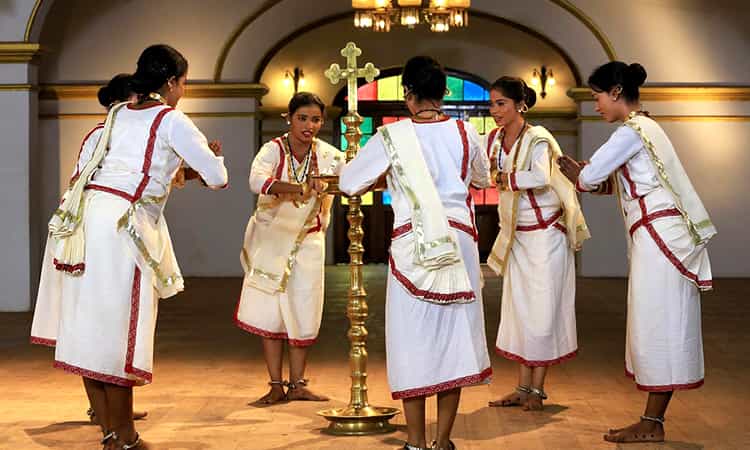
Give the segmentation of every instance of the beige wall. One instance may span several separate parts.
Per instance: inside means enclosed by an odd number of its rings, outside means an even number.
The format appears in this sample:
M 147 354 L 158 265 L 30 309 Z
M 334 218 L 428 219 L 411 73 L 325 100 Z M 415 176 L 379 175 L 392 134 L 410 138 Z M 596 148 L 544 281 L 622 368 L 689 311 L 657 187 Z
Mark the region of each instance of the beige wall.
M 649 75 L 647 83 L 693 83 L 750 84 L 750 61 L 747 57 L 750 41 L 747 25 L 750 21 L 750 2 L 742 0 L 633 0 L 626 2 L 617 2 L 597 0 L 572 0 L 575 4 L 594 20 L 606 33 L 617 51 L 618 58 L 628 62 L 639 61 L 645 66 Z

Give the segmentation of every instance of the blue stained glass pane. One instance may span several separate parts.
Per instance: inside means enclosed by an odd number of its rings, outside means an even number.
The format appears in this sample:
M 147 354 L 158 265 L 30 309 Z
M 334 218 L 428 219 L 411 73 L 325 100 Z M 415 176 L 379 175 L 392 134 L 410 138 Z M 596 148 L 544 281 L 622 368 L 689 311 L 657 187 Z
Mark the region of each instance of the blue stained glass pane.
M 464 79 L 463 90 L 464 88 L 464 101 L 480 101 L 484 100 L 484 96 L 485 90 L 479 85 L 473 82 Z
M 386 190 L 382 192 L 382 204 L 385 205 L 391 205 L 391 196 L 390 192 Z

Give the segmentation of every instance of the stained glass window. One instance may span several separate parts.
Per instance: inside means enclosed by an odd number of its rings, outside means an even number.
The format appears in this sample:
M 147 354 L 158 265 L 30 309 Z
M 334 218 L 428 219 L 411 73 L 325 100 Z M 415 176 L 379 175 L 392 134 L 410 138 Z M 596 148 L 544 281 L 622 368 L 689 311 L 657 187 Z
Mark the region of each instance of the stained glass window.
M 371 206 L 374 204 L 373 201 L 373 192 L 367 192 L 361 196 L 361 206 Z M 348 206 L 348 201 L 347 197 L 343 196 L 341 196 L 341 204 L 346 206 L 347 204 Z
M 362 134 L 360 141 L 360 147 L 364 146 L 373 134 L 373 117 L 363 117 L 363 122 L 360 127 Z M 342 119 L 340 122 L 341 131 L 340 144 L 340 149 L 343 153 L 348 147 L 348 143 L 344 134 L 346 127 Z
M 401 75 L 394 75 L 377 80 L 358 87 L 358 97 L 359 101 L 398 101 L 402 100 Z M 453 76 L 447 76 L 447 85 L 448 93 L 444 99 L 447 101 L 483 101 L 489 100 L 489 92 L 480 85 L 474 82 Z
M 392 200 L 390 192 L 386 190 L 382 192 L 382 204 L 385 205 L 391 205 L 391 202 Z
M 467 110 L 461 106 L 460 102 L 484 102 L 489 100 L 489 91 L 475 82 L 452 75 L 447 77 L 447 94 L 444 99 L 448 105 L 460 105 L 446 108 L 446 113 L 452 117 L 465 120 L 471 123 L 480 135 L 485 135 L 496 127 L 495 121 L 486 112 L 482 113 L 475 110 Z M 358 88 L 358 100 L 363 101 L 399 101 L 403 100 L 400 75 L 392 75 L 363 85 Z M 472 194 L 476 205 L 496 205 L 498 200 L 496 188 L 490 188 L 485 190 L 472 189 Z M 375 131 L 372 117 L 365 117 L 361 129 L 363 134 L 359 145 L 364 146 Z M 381 124 L 387 124 L 408 118 L 397 116 L 383 116 Z M 382 194 L 382 205 L 391 205 L 391 194 L 385 190 Z M 373 193 L 368 193 L 363 198 L 363 205 L 373 205 Z M 341 150 L 345 151 L 347 147 L 346 139 L 343 135 L 345 127 L 342 121 L 341 128 L 342 133 L 341 142 Z M 342 198 L 342 203 L 346 204 L 345 198 Z

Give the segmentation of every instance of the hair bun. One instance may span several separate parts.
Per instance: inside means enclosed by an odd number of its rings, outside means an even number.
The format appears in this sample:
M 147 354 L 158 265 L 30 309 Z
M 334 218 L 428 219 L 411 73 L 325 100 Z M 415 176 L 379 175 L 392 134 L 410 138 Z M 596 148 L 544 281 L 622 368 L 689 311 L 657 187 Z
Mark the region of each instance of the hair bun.
M 112 99 L 113 97 L 111 91 L 108 86 L 104 86 L 99 89 L 97 96 L 99 102 L 102 106 L 107 107 L 112 103 Z
M 627 81 L 634 86 L 639 87 L 643 85 L 647 77 L 647 73 L 645 69 L 641 64 L 637 63 L 632 63 L 627 67 L 626 71 Z
M 530 109 L 535 105 L 537 98 L 535 89 L 530 88 L 524 81 L 524 101 L 527 108 Z

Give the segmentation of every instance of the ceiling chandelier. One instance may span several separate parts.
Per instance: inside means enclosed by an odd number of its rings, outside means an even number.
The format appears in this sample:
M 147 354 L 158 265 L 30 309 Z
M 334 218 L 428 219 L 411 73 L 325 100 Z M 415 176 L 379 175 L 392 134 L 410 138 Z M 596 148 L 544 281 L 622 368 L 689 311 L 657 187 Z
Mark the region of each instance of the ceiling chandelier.
M 352 6 L 355 10 L 354 24 L 356 28 L 369 29 L 379 32 L 386 32 L 390 31 L 391 24 L 399 24 L 411 29 L 423 22 L 429 25 L 431 32 L 448 32 L 451 27 L 460 28 L 468 25 L 468 11 L 471 1 L 467 0 L 352 0 Z

